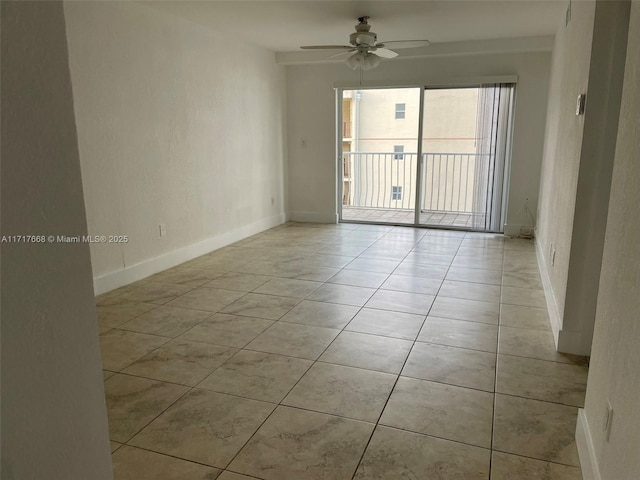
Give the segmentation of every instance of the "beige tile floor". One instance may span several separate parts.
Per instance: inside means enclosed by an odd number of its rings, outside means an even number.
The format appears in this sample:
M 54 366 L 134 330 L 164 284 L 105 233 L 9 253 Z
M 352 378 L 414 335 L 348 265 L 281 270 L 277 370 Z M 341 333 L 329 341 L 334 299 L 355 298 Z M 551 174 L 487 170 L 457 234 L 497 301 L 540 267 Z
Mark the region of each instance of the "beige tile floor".
M 256 480 L 444 479 L 529 480 L 576 480 L 581 478 L 574 436 L 578 408 L 583 405 L 587 374 L 586 359 L 559 354 L 554 349 L 532 242 L 495 235 L 382 226 L 285 224 L 97 298 L 115 480 Z

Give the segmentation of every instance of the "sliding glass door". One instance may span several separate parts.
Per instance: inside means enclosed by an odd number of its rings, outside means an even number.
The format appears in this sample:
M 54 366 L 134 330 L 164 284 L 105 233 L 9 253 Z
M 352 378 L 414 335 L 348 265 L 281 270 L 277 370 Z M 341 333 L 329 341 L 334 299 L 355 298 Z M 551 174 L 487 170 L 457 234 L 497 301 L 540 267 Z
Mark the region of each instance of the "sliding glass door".
M 342 176 L 342 219 L 346 220 L 414 225 L 417 181 L 419 111 L 421 88 L 384 89 L 344 90 L 342 96 L 341 162 Z
M 451 88 L 402 88 L 341 90 L 341 120 L 339 154 L 341 220 L 374 223 L 405 224 L 499 232 L 503 224 L 503 200 L 505 189 L 505 168 L 509 146 L 513 85 L 493 84 Z

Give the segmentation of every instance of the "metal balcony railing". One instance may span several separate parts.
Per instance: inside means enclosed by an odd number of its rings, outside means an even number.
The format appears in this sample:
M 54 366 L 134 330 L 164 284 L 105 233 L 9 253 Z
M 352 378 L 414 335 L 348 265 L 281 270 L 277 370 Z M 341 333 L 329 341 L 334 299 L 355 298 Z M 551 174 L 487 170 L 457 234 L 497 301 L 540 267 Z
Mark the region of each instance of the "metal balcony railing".
M 356 152 L 344 152 L 343 157 L 343 172 L 345 176 L 345 183 L 350 182 L 343 195 L 343 205 L 356 207 L 398 209 L 413 209 L 415 205 L 417 166 L 417 153 L 381 152 L 368 153 Z M 455 213 L 472 213 L 477 180 L 486 170 L 489 154 L 459 153 L 423 153 L 422 178 L 422 198 L 420 208 L 424 211 L 437 211 Z

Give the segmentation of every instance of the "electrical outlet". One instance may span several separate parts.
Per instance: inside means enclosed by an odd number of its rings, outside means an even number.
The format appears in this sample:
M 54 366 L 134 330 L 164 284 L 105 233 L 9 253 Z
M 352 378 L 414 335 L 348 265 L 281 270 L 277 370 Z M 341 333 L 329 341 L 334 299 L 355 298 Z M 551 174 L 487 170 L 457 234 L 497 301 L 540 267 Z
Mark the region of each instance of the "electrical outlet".
M 614 411 L 609 400 L 607 403 L 605 413 L 605 418 L 603 428 L 604 433 L 605 431 L 605 439 L 608 443 L 610 436 L 611 430 Z
M 159 224 L 159 236 L 162 237 L 166 236 L 166 224 Z

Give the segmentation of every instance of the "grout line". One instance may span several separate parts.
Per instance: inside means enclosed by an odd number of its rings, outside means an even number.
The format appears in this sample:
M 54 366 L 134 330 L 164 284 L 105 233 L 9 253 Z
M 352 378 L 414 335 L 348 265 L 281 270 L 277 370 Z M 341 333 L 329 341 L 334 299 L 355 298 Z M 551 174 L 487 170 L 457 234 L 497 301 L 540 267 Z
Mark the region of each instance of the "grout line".
M 498 335 L 496 338 L 496 354 L 495 361 L 494 384 L 493 388 L 494 392 L 494 396 L 492 406 L 492 412 L 491 433 L 490 442 L 491 452 L 493 452 L 494 437 L 496 418 L 497 391 L 498 373 L 498 357 L 500 332 L 501 314 L 502 308 L 500 305 L 498 316 Z M 502 266 L 500 292 L 500 301 L 502 300 L 503 286 L 502 284 L 504 272 L 504 249 L 502 252 Z M 491 475 L 493 464 L 493 454 L 491 454 L 489 460 L 489 470 Z
M 359 459 L 354 472 L 351 477 L 351 480 L 353 480 L 362 462 L 376 430 L 380 424 L 380 421 L 383 415 L 401 377 L 402 373 L 415 346 L 417 338 L 424 327 L 436 297 L 442 287 L 442 283 L 441 283 L 428 310 L 425 315 L 415 340 L 412 342 L 412 346 L 409 351 L 406 357 L 386 400 L 384 405 L 380 412 L 380 413 L 373 429 Z M 403 259 L 403 261 L 412 252 L 415 246 L 410 251 Z M 425 236 L 423 234 L 420 239 L 416 244 Z
M 141 447 L 124 443 L 119 446 L 117 450 L 119 450 L 122 446 L 126 446 L 130 448 L 151 452 L 176 459 L 186 462 L 204 466 L 205 467 L 213 469 L 218 470 L 222 473 L 224 470 L 223 468 L 214 466 L 200 462 L 195 460 L 187 459 L 170 454 L 158 451 L 151 448 Z
M 129 442 L 135 438 L 140 432 L 148 426 L 159 417 L 165 413 L 168 409 L 175 405 L 179 402 L 187 395 L 193 390 L 193 387 L 189 387 L 184 393 L 177 398 L 159 413 L 141 427 L 132 435 L 124 442 L 120 442 L 125 445 L 129 445 Z
M 573 468 L 580 470 L 582 468 L 579 466 L 573 465 L 566 463 L 561 463 L 556 461 L 543 459 L 525 455 L 509 452 L 502 450 L 497 450 L 498 449 L 490 451 L 504 454 L 512 456 L 534 460 L 541 462 L 549 463 L 554 465 L 558 465 L 566 467 Z
M 545 359 L 534 357 L 530 357 L 509 353 L 505 353 L 497 352 L 497 356 L 507 357 L 518 358 L 530 360 L 534 360 L 538 361 L 569 366 L 571 367 L 588 368 L 588 366 L 577 363 L 564 362 L 553 360 Z
M 483 447 L 478 445 L 465 442 L 431 434 L 428 434 L 405 428 L 390 425 L 380 424 L 375 427 L 381 426 L 379 427 L 385 428 L 411 433 L 417 435 L 442 440 L 448 442 L 454 443 L 459 445 L 463 445 L 485 450 L 490 453 L 492 451 L 487 447 Z

